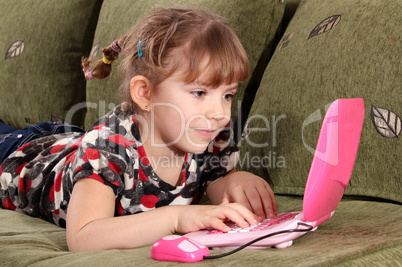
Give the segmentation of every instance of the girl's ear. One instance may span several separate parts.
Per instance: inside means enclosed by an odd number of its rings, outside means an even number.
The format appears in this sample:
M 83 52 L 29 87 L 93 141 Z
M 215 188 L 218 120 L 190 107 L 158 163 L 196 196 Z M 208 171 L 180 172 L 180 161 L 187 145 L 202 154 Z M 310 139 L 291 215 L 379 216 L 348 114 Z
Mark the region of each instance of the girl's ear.
M 144 110 L 148 109 L 149 106 L 150 108 L 150 95 L 152 87 L 152 85 L 150 81 L 146 77 L 139 75 L 134 77 L 133 77 L 130 82 L 130 94 L 133 101 L 137 104 L 140 109 Z

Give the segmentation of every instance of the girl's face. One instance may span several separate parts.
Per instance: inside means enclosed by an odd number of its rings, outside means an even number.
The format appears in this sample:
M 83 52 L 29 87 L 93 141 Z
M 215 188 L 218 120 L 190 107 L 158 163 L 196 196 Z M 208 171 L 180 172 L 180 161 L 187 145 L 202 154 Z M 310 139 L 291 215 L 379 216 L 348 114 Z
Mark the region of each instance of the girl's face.
M 151 112 L 150 131 L 151 145 L 155 147 L 168 147 L 177 152 L 181 152 L 197 154 L 204 152 L 208 145 L 229 122 L 231 113 L 231 105 L 232 99 L 238 87 L 237 83 L 222 85 L 216 88 L 204 85 L 202 77 L 192 83 L 187 83 L 183 81 L 181 73 L 178 71 L 169 77 L 156 86 L 151 95 Z

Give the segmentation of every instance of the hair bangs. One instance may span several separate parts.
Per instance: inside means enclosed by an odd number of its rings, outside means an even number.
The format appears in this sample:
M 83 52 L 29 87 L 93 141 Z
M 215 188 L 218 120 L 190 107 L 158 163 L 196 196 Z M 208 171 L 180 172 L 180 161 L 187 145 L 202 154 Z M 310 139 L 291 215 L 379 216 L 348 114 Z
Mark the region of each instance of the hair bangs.
M 186 45 L 186 52 L 182 53 L 183 59 L 188 67 L 183 76 L 185 82 L 192 82 L 197 81 L 208 86 L 217 87 L 223 84 L 229 84 L 243 82 L 250 76 L 250 64 L 246 52 L 234 32 L 227 27 L 222 27 L 222 24 L 211 22 L 204 31 L 200 32 L 194 34 L 194 38 Z

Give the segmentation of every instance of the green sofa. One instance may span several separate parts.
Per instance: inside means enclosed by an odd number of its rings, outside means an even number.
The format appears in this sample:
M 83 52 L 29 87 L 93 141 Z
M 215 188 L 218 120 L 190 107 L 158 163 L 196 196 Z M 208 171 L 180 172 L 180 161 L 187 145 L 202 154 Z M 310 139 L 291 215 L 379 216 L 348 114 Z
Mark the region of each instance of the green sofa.
M 243 250 L 231 256 L 191 264 L 197 266 L 308 266 L 317 265 L 340 266 L 402 266 L 402 145 L 400 140 L 402 107 L 402 38 L 400 28 L 402 24 L 402 0 L 198 0 L 72 0 L 68 1 L 0 0 L 1 8 L 0 48 L 4 56 L 0 65 L 0 118 L 18 129 L 39 121 L 63 121 L 87 128 L 100 117 L 120 102 L 118 90 L 119 78 L 115 72 L 105 81 L 85 81 L 80 64 L 81 55 L 100 56 L 99 48 L 108 45 L 127 30 L 140 18 L 150 12 L 152 6 L 191 6 L 209 9 L 225 16 L 238 35 L 249 55 L 253 72 L 250 78 L 241 85 L 233 103 L 232 122 L 242 155 L 237 168 L 255 173 L 268 181 L 276 194 L 279 211 L 301 211 L 304 188 L 325 109 L 334 99 L 361 97 L 365 102 L 365 115 L 361 141 L 353 174 L 344 196 L 332 218 L 320 225 L 318 229 L 294 241 L 293 246 L 283 249 Z M 0 210 L 0 266 L 172 266 L 178 263 L 158 262 L 151 259 L 149 246 L 134 249 L 72 253 L 68 251 L 64 229 L 42 220 L 8 210 Z M 212 256 L 223 251 L 211 251 Z

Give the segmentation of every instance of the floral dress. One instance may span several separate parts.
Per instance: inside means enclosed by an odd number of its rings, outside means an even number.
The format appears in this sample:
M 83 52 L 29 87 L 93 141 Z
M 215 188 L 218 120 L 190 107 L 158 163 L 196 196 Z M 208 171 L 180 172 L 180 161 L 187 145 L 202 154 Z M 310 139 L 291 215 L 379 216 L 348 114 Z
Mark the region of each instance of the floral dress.
M 81 179 L 94 179 L 109 187 L 114 193 L 116 197 L 115 212 L 116 216 L 138 213 L 167 205 L 183 205 L 196 203 L 202 196 L 207 186 L 225 175 L 232 170 L 237 162 L 239 151 L 233 139 L 232 131 L 229 126 L 222 130 L 219 134 L 209 145 L 204 153 L 195 155 L 188 153 L 185 158 L 185 162 L 182 169 L 182 181 L 180 185 L 173 186 L 163 181 L 154 171 L 144 149 L 139 132 L 137 116 L 132 114 L 125 114 L 119 105 L 94 124 L 85 134 L 79 133 L 70 133 L 53 135 L 37 139 L 21 147 L 8 157 L 0 166 L 0 207 L 21 212 L 50 221 L 64 228 L 67 209 L 74 183 Z

